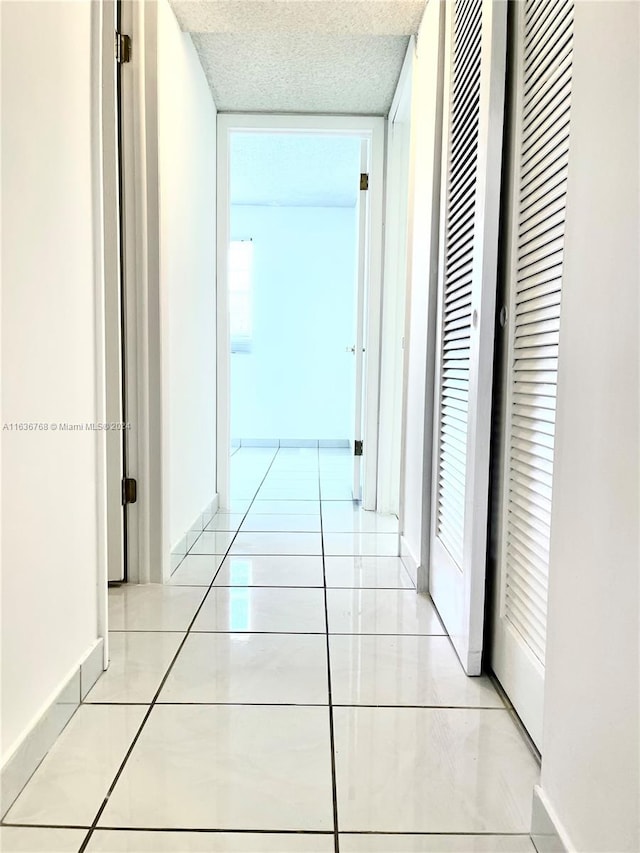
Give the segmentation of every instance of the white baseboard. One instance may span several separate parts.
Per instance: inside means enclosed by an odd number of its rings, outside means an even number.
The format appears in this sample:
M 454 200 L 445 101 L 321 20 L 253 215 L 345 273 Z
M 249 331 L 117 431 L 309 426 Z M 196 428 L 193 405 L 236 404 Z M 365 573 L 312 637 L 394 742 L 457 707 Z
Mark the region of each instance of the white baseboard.
M 541 787 L 537 785 L 534 788 L 532 818 L 531 838 L 538 853 L 575 853 L 576 849 L 571 843 L 565 830 Z
M 231 443 L 231 448 L 246 447 L 293 448 L 349 448 L 351 444 L 349 439 L 234 439 Z
M 419 565 L 416 559 L 408 545 L 404 536 L 400 535 L 400 555 L 403 563 L 415 586 L 417 586 L 418 571 Z
M 219 507 L 219 496 L 217 493 L 212 500 L 203 509 L 196 517 L 193 523 L 186 532 L 171 550 L 170 559 L 170 567 L 171 575 L 175 571 L 199 536 L 210 522 L 217 511 Z
M 103 671 L 104 667 L 104 640 L 99 637 L 71 675 L 67 679 L 36 722 L 7 760 L 0 771 L 0 817 L 3 818 L 57 739 Z

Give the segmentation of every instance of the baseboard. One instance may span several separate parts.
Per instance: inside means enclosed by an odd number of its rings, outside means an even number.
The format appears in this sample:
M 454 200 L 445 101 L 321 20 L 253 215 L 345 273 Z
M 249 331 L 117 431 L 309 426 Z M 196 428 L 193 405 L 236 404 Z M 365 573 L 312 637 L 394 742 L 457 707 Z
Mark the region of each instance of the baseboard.
M 219 496 L 217 493 L 214 497 L 195 518 L 193 523 L 186 532 L 171 550 L 170 559 L 170 567 L 171 575 L 175 571 L 197 539 L 210 522 L 217 511 L 219 507 Z
M 232 450 L 242 447 L 288 448 L 348 448 L 352 445 L 349 439 L 240 439 L 233 439 L 231 443 Z
M 574 853 L 575 847 L 571 844 L 565 831 L 541 787 L 537 785 L 534 788 L 532 818 L 531 838 L 538 853 Z
M 418 571 L 419 565 L 416 559 L 408 545 L 404 536 L 400 535 L 400 555 L 403 563 L 415 586 L 417 586 Z
M 54 697 L 30 731 L 26 734 L 0 771 L 0 817 L 3 818 L 55 742 L 103 671 L 104 640 L 100 637 Z

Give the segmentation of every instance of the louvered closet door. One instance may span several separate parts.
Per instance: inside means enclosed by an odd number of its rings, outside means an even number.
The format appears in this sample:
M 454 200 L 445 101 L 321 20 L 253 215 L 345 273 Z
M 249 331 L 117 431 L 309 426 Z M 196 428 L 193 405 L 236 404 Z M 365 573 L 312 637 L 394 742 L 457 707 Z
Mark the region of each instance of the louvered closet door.
M 573 39 L 573 3 L 562 0 L 526 0 L 517 6 L 515 33 L 515 74 L 510 191 L 510 216 L 507 343 L 504 370 L 500 551 L 498 557 L 492 666 L 537 745 L 541 743 L 547 606 L 547 594 L 557 375 L 563 257 L 566 181 L 567 176 Z
M 489 451 L 503 108 L 504 102 L 506 35 L 506 3 L 501 0 L 457 0 L 447 3 L 443 156 L 437 358 L 430 572 L 430 591 L 467 674 L 480 673 L 483 631 Z

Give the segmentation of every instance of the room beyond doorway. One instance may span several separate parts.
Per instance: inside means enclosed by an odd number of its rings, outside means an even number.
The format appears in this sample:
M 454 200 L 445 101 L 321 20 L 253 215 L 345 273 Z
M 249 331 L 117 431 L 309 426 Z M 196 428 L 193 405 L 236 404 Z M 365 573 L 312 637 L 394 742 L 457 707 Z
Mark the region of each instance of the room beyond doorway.
M 239 446 L 320 446 L 350 448 L 354 452 L 352 497 L 375 509 L 379 373 L 384 121 L 377 118 L 309 116 L 219 115 L 218 124 L 218 352 L 218 491 L 223 508 L 228 501 L 229 453 Z
M 353 349 L 356 335 L 358 237 L 357 222 L 360 164 L 360 142 L 356 137 L 290 133 L 235 133 L 230 138 L 230 232 L 228 289 L 229 295 L 231 362 L 231 446 L 280 445 L 307 446 L 320 440 L 326 446 L 348 447 L 353 427 L 355 399 L 355 362 Z

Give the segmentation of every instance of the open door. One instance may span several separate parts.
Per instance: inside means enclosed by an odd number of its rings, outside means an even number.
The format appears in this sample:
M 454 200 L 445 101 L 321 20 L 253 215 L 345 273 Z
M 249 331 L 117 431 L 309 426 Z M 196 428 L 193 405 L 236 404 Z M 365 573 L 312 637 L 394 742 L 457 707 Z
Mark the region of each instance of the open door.
M 438 284 L 438 338 L 436 348 L 434 464 L 431 529 L 430 592 L 464 668 L 470 676 L 481 672 L 483 639 L 492 386 L 501 160 L 506 54 L 507 3 L 502 0 L 457 0 L 447 3 L 441 236 L 440 266 Z
M 125 314 L 124 291 L 124 178 L 122 165 L 123 101 L 122 65 L 129 61 L 129 47 L 123 31 L 121 0 L 116 0 L 112 6 L 117 48 L 116 54 L 110 53 L 110 60 L 113 64 L 113 76 L 109 75 L 108 83 L 115 113 L 115 121 L 106 125 L 114 128 L 113 136 L 105 134 L 105 162 L 114 172 L 105 183 L 105 194 L 110 187 L 115 189 L 114 197 L 105 198 L 105 228 L 107 232 L 107 242 L 114 245 L 117 250 L 106 258 L 106 310 L 108 318 L 106 340 L 107 366 L 110 376 L 107 386 L 107 412 L 109 422 L 127 424 L 124 372 L 125 357 L 124 346 Z M 116 584 L 127 580 L 126 560 L 127 556 L 127 499 L 132 497 L 131 484 L 126 481 L 127 429 L 113 429 L 106 432 L 108 467 L 108 582 Z
M 364 444 L 363 403 L 364 384 L 363 379 L 364 355 L 364 325 L 366 306 L 366 285 L 368 249 L 367 245 L 368 223 L 368 142 L 362 139 L 361 144 L 359 187 L 356 215 L 356 250 L 357 254 L 355 302 L 355 343 L 352 350 L 355 360 L 354 418 L 351 444 L 353 455 L 353 500 L 361 501 L 362 496 L 362 460 Z

